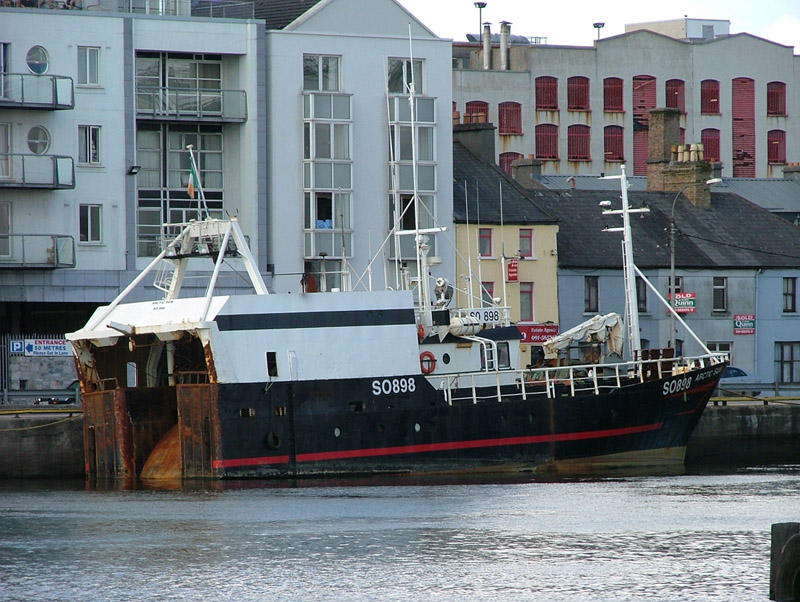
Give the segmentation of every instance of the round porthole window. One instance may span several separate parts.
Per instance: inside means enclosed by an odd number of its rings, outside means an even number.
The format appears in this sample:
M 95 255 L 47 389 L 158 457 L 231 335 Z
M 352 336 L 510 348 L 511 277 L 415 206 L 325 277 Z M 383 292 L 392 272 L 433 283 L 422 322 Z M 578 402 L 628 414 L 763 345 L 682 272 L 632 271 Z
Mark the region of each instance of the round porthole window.
M 39 75 L 46 73 L 49 66 L 49 58 L 46 50 L 41 46 L 37 45 L 30 48 L 26 56 L 26 62 L 29 69 L 32 73 Z
M 40 155 L 46 153 L 49 148 L 50 142 L 50 134 L 43 126 L 34 126 L 29 131 L 27 140 L 29 149 L 35 154 L 39 154 Z

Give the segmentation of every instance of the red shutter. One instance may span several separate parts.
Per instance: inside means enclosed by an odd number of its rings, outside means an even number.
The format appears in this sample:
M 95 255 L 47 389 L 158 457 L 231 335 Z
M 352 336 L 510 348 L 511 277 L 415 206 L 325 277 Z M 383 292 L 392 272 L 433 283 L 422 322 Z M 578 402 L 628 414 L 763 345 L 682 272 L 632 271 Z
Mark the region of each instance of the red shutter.
M 767 115 L 786 116 L 786 83 L 776 81 L 767 83 Z
M 589 79 L 583 76 L 574 76 L 569 78 L 567 83 L 568 89 L 568 110 L 575 111 L 588 111 L 590 107 L 589 96 Z
M 716 162 L 720 162 L 720 130 L 712 128 L 702 129 L 701 135 L 701 139 L 704 149 L 704 159 L 707 161 Z
M 558 159 L 558 126 L 553 124 L 541 124 L 536 126 L 536 139 L 535 143 L 536 151 L 536 157 L 540 159 Z
M 535 105 L 537 110 L 558 110 L 558 79 L 551 76 L 541 76 L 536 78 L 535 83 L 535 90 L 536 94 Z
M 498 106 L 499 116 L 499 134 L 504 135 L 522 134 L 521 117 L 521 104 L 514 102 L 503 102 Z
M 767 152 L 769 164 L 786 164 L 786 150 L 785 131 L 781 130 L 772 130 L 768 132 L 767 139 L 768 147 Z
M 656 78 L 648 75 L 640 75 L 633 78 L 633 116 L 634 138 L 634 166 L 633 175 L 646 175 L 646 161 L 648 154 L 649 110 L 656 107 Z
M 701 114 L 720 114 L 720 88 L 719 81 L 715 80 L 703 80 L 701 83 Z
M 514 160 L 520 159 L 524 156 L 520 153 L 514 152 L 505 152 L 500 154 L 499 159 L 499 164 L 500 168 L 504 170 L 510 177 L 512 174 L 512 164 Z
M 575 161 L 590 160 L 590 129 L 587 125 L 577 124 L 568 127 L 568 160 Z
M 683 113 L 685 113 L 685 85 L 683 80 L 675 79 L 666 81 L 665 85 L 666 89 L 666 101 L 665 106 L 669 108 L 674 108 L 678 109 Z
M 488 116 L 488 103 L 483 101 L 468 101 L 466 105 L 464 117 L 464 123 L 484 123 L 489 121 Z
M 624 131 L 622 127 L 613 125 L 604 127 L 604 151 L 605 161 L 624 161 Z
M 623 95 L 623 82 L 622 78 L 610 77 L 604 79 L 604 112 L 620 112 L 624 110 Z
M 741 77 L 732 80 L 732 127 L 733 177 L 755 177 L 756 172 L 755 165 L 756 156 L 755 135 L 755 88 L 753 79 Z

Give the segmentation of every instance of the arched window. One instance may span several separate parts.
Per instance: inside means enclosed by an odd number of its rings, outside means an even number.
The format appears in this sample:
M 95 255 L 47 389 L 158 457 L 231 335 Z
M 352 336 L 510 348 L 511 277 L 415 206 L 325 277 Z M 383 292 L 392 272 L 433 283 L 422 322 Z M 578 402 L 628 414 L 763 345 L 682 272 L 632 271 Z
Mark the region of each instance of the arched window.
M 516 102 L 501 102 L 498 108 L 499 134 L 504 135 L 522 134 L 521 104 Z
M 568 126 L 568 159 L 571 161 L 587 161 L 591 159 L 590 154 L 590 127 L 582 124 Z
M 499 165 L 501 169 L 511 176 L 512 174 L 512 165 L 513 161 L 523 158 L 522 154 L 515 152 L 504 152 L 499 155 Z
M 538 124 L 535 129 L 535 147 L 536 157 L 540 159 L 558 159 L 558 126 L 554 124 Z
M 624 161 L 624 131 L 622 126 L 611 125 L 604 128 L 604 161 L 613 162 Z
M 685 113 L 685 84 L 683 80 L 677 79 L 666 80 L 665 86 L 666 88 L 666 93 L 665 106 L 669 108 L 674 108 L 679 110 L 683 113 Z
M 621 78 L 613 77 L 604 78 L 604 112 L 620 112 L 624 110 L 623 97 L 623 81 Z
M 488 122 L 488 109 L 489 111 L 488 103 L 483 101 L 468 101 L 466 105 L 464 117 L 464 123 L 481 123 Z
M 536 78 L 535 83 L 535 104 L 536 110 L 558 110 L 558 79 L 551 76 L 541 76 Z
M 568 96 L 568 110 L 575 111 L 588 111 L 590 108 L 589 92 L 590 88 L 589 78 L 582 76 L 574 76 L 568 78 L 568 86 L 567 90 Z
M 701 114 L 720 114 L 720 104 L 719 100 L 720 92 L 720 83 L 716 80 L 703 80 L 701 83 Z
M 786 148 L 785 131 L 781 130 L 772 130 L 768 132 L 767 139 L 768 147 L 767 151 L 768 161 L 769 164 L 786 164 Z
M 704 160 L 712 162 L 720 162 L 720 130 L 713 128 L 706 128 L 701 131 L 701 142 L 704 148 Z
M 778 81 L 774 81 L 767 84 L 767 115 L 786 116 L 786 84 Z

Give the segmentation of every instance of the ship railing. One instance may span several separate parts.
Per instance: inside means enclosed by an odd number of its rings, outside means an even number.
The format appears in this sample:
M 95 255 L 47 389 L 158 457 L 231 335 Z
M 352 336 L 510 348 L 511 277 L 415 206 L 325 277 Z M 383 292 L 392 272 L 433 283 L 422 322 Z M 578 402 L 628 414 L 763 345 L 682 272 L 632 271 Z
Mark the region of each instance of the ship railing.
M 597 395 L 628 385 L 680 375 L 691 370 L 719 364 L 727 360 L 723 353 L 682 358 L 660 358 L 656 360 L 638 360 L 608 364 L 590 364 L 544 367 L 522 370 L 497 370 L 493 372 L 448 374 L 440 378 L 438 386 L 448 404 L 459 403 L 500 402 L 520 399 L 525 401 L 530 396 L 545 396 L 551 400 L 567 393 L 571 396 L 578 394 L 590 394 Z M 429 377 L 432 381 L 437 377 Z

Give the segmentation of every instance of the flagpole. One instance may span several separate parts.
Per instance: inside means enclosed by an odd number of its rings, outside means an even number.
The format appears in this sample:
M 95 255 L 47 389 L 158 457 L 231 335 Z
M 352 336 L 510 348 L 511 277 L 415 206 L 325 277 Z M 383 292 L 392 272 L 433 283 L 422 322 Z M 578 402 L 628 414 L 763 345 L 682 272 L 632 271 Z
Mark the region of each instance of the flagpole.
M 204 210 L 206 219 L 209 217 L 209 213 L 198 169 L 193 154 L 193 145 L 189 144 L 186 148 L 188 149 L 191 163 L 190 180 L 188 190 L 189 195 L 194 199 L 194 185 L 196 182 L 199 196 L 198 208 L 202 218 Z

